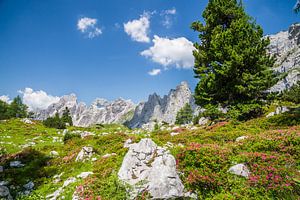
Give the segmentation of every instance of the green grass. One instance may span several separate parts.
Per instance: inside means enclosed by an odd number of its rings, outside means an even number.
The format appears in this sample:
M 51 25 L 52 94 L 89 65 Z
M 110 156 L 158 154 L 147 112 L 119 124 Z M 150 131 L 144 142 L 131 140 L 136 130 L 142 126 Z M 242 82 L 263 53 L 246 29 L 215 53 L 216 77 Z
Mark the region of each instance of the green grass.
M 75 190 L 83 197 L 93 199 L 126 199 L 126 191 L 124 185 L 118 181 L 117 174 L 127 150 L 123 146 L 124 142 L 130 138 L 135 142 L 145 137 L 151 137 L 159 146 L 165 146 L 167 142 L 173 143 L 174 147 L 169 150 L 175 157 L 177 161 L 177 168 L 181 173 L 181 178 L 187 190 L 196 193 L 200 199 L 300 199 L 299 183 L 300 157 L 300 125 L 297 112 L 272 117 L 255 119 L 245 122 L 222 122 L 211 126 L 199 127 L 194 130 L 181 128 L 177 136 L 171 136 L 169 131 L 156 131 L 149 133 L 144 131 L 140 134 L 132 134 L 133 131 L 123 126 L 114 124 L 110 125 L 96 125 L 88 128 L 68 127 L 69 131 L 76 130 L 89 131 L 96 134 L 85 138 L 76 137 L 71 138 L 64 143 L 62 131 L 44 127 L 39 121 L 32 124 L 25 124 L 18 119 L 14 119 L 0 122 L 0 165 L 4 166 L 5 172 L 0 174 L 0 180 L 7 180 L 17 188 L 10 191 L 14 197 L 22 190 L 22 186 L 32 180 L 36 186 L 30 196 L 19 197 L 19 199 L 42 199 L 62 186 L 64 181 L 70 177 L 75 177 L 82 172 L 91 170 L 94 174 L 83 180 L 79 179 L 74 183 L 66 187 L 61 195 L 70 200 Z M 234 164 L 243 162 L 247 163 L 253 175 L 250 180 L 227 173 L 228 168 Z M 93 156 L 97 161 L 75 162 L 75 158 L 83 146 L 92 146 L 95 152 Z M 22 168 L 8 168 L 11 160 L 19 160 L 26 165 Z M 266 184 L 265 179 L 271 173 L 283 179 L 279 181 L 268 180 L 271 185 Z M 63 173 L 60 182 L 54 183 L 52 176 Z M 235 139 L 240 136 L 249 136 L 245 140 L 235 143 Z M 50 151 L 56 150 L 60 157 L 50 157 Z M 23 149 L 23 146 L 33 141 L 35 145 Z M 102 158 L 102 156 L 109 153 L 117 154 L 108 158 Z M 58 141 L 54 141 L 52 137 L 57 137 Z M 257 170 L 257 165 L 264 171 Z

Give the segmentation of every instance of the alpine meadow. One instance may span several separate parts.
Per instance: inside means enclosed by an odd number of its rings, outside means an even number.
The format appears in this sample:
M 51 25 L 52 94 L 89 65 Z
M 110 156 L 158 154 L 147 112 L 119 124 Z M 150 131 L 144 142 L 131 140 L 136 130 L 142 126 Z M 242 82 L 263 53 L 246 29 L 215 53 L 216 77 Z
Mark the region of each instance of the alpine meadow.
M 188 1 L 138 0 L 87 1 L 49 0 L 40 1 L 28 0 L 2 0 L 0 4 L 0 100 L 0 200 L 144 200 L 148 199 L 211 200 L 300 200 L 300 0 L 275 1 L 271 0 L 192 0 Z

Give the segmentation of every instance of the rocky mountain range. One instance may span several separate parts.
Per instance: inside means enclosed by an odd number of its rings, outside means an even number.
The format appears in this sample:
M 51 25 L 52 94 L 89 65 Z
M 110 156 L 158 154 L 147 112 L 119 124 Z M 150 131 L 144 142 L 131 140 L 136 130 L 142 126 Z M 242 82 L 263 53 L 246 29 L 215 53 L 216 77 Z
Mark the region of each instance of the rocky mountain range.
M 171 124 L 175 122 L 177 112 L 187 103 L 189 103 L 195 111 L 199 110 L 195 104 L 191 90 L 186 82 L 183 82 L 174 89 L 170 90 L 169 94 L 161 97 L 155 93 L 149 96 L 147 102 L 142 102 L 136 105 L 131 101 L 120 98 L 114 101 L 108 101 L 104 99 L 97 99 L 89 106 L 81 102 L 77 103 L 77 98 L 75 94 L 67 95 L 60 98 L 59 102 L 52 104 L 46 110 L 41 110 L 36 113 L 37 119 L 43 120 L 50 116 L 53 116 L 57 111 L 60 115 L 67 106 L 70 110 L 74 125 L 85 127 L 94 124 L 100 123 L 104 124 L 111 123 L 125 123 L 131 128 L 140 128 L 154 125 L 154 123 L 165 122 Z M 274 72 L 283 73 L 287 75 L 270 89 L 271 92 L 279 92 L 289 88 L 298 81 L 300 80 L 300 24 L 292 24 L 287 31 L 283 31 L 276 34 L 265 36 L 270 38 L 270 44 L 268 50 L 270 54 L 276 56 L 276 63 L 274 68 Z
M 153 122 L 165 122 L 171 124 L 175 123 L 176 117 L 177 112 L 187 103 L 191 105 L 195 111 L 196 107 L 192 93 L 187 83 L 188 82 L 183 82 L 174 89 L 170 90 L 169 94 L 161 97 L 155 93 L 149 96 L 148 101 L 140 103 L 136 108 L 132 119 L 128 122 L 128 126 L 132 128 L 140 128 L 144 125 Z
M 291 87 L 293 85 L 300 80 L 300 23 L 298 23 L 290 26 L 287 31 L 282 31 L 274 35 L 267 35 L 270 39 L 269 52 L 276 57 L 276 61 L 274 71 L 281 73 L 286 73 L 286 77 L 281 80 L 270 89 L 270 91 L 275 92 L 280 92 Z
M 117 99 L 113 101 L 109 101 L 104 99 L 96 99 L 90 106 L 86 106 L 86 104 L 81 102 L 78 103 L 77 98 L 75 94 L 69 94 L 71 95 L 66 95 L 60 98 L 58 102 L 51 105 L 45 110 L 41 110 L 36 113 L 36 118 L 39 120 L 43 120 L 50 116 L 54 116 L 57 112 L 61 115 L 67 106 L 70 111 L 74 126 L 79 126 L 86 127 L 94 124 L 123 123 L 129 119 L 132 115 L 135 106 L 133 102 L 129 100 L 125 100 L 121 98 Z

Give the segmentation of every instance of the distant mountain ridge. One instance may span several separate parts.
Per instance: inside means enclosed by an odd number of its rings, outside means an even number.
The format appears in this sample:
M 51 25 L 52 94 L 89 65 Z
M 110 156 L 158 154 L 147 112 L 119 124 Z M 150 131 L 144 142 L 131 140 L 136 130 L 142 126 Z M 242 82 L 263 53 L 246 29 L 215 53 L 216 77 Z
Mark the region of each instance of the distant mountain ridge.
M 127 120 L 126 116 L 131 114 L 129 113 L 134 111 L 135 105 L 131 100 L 125 100 L 121 98 L 117 99 L 113 101 L 109 101 L 105 99 L 101 99 L 99 98 L 94 101 L 90 106 L 86 106 L 86 104 L 81 102 L 77 103 L 77 98 L 75 94 L 71 94 L 69 95 L 62 96 L 58 102 L 51 105 L 45 110 L 40 110 L 36 112 L 36 118 L 39 120 L 43 120 L 50 116 L 52 116 L 56 113 L 62 114 L 64 109 L 68 107 L 70 111 L 74 126 L 79 126 L 86 127 L 94 124 L 123 123 Z

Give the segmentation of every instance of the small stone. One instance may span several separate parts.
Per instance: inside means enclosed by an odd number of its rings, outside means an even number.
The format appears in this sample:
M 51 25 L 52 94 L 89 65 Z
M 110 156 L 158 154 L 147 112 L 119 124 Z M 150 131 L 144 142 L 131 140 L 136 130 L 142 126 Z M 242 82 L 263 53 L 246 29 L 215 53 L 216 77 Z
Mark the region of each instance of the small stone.
M 21 120 L 23 123 L 29 124 L 33 124 L 33 123 L 30 119 L 26 118 L 25 118 Z
M 22 186 L 24 187 L 24 188 L 28 190 L 32 190 L 34 187 L 34 183 L 31 181 L 26 184 Z
M 83 147 L 82 149 L 77 156 L 75 161 L 83 161 L 87 160 L 91 158 L 93 154 L 93 148 L 91 147 Z
M 50 154 L 50 156 L 54 157 L 58 157 L 59 155 L 60 154 L 56 151 L 51 151 Z
M 239 142 L 248 138 L 248 136 L 241 136 L 235 139 L 237 140 L 234 141 Z
M 248 178 L 250 174 L 250 172 L 246 165 L 244 164 L 239 164 L 235 165 L 231 167 L 230 168 L 228 171 L 229 172 L 236 175 L 242 176 L 246 178 Z
M 76 182 L 76 178 L 75 177 L 71 177 L 69 178 L 65 181 L 64 182 L 63 187 L 66 187 L 72 183 Z
M 92 172 L 82 172 L 81 174 L 77 175 L 77 178 L 81 178 L 84 179 L 88 177 L 90 175 L 94 173 Z
M 25 165 L 20 162 L 22 161 L 11 161 L 10 163 L 10 167 L 16 167 L 17 168 L 25 166 Z
M 171 132 L 170 134 L 171 136 L 175 136 L 181 134 L 178 132 Z
M 107 158 L 112 156 L 116 156 L 118 154 L 114 153 L 110 153 L 112 154 L 106 154 L 101 157 L 103 158 Z
M 206 125 L 209 121 L 209 119 L 204 117 L 201 117 L 198 122 L 198 124 L 202 126 Z

